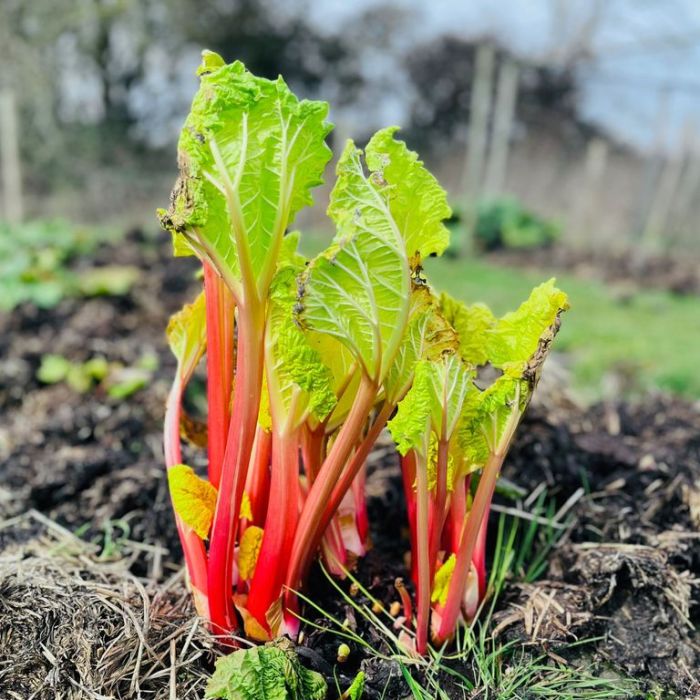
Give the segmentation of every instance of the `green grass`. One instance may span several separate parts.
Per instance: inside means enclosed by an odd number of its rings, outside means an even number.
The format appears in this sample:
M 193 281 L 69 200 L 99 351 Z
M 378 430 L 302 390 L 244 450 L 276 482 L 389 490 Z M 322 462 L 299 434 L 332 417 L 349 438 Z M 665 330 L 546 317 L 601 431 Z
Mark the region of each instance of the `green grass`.
M 565 274 L 557 275 L 558 285 L 570 295 L 571 308 L 564 320 L 555 349 L 567 352 L 576 387 L 589 398 L 597 398 L 605 392 L 604 377 L 614 374 L 621 380 L 619 386 L 631 393 L 647 390 L 654 387 L 691 397 L 700 397 L 700 301 L 696 296 L 680 297 L 661 291 L 641 291 L 624 298 L 602 282 L 582 279 Z M 498 313 L 503 313 L 519 304 L 533 286 L 553 275 L 552 271 L 535 272 L 502 267 L 480 259 L 458 260 L 438 259 L 426 261 L 426 271 L 433 284 L 461 299 L 486 302 Z
M 572 373 L 574 386 L 583 399 L 615 398 L 619 391 L 629 396 L 656 388 L 693 398 L 700 398 L 700 301 L 696 296 L 680 297 L 663 291 L 649 290 L 625 296 L 604 283 L 550 270 L 534 271 L 500 266 L 480 258 L 452 259 L 444 258 L 425 260 L 425 269 L 432 285 L 440 291 L 445 291 L 467 302 L 485 301 L 498 315 L 516 308 L 534 286 L 554 275 L 559 285 L 570 296 L 571 310 L 566 314 L 555 348 L 562 354 Z M 311 255 L 329 243 L 331 236 L 319 232 L 303 233 L 304 251 Z

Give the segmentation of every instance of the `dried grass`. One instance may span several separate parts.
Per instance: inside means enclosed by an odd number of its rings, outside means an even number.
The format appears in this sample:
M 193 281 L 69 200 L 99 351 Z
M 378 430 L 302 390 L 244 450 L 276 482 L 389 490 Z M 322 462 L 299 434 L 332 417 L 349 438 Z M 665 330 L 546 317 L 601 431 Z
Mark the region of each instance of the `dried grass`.
M 0 697 L 15 700 L 142 699 L 185 700 L 201 698 L 215 653 L 212 639 L 195 616 L 180 572 L 164 583 L 139 579 L 129 573 L 123 560 L 107 563 L 96 560 L 94 549 L 33 511 L 20 519 L 13 519 L 12 530 L 32 532 L 23 542 L 4 549 L 0 559 Z

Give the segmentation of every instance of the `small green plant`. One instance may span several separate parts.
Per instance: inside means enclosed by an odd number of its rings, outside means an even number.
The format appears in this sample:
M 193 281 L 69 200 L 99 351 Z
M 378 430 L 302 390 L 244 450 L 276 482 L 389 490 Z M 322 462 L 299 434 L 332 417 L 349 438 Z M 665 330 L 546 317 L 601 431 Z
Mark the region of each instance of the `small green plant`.
M 517 311 L 498 319 L 483 305 L 468 305 L 434 293 L 422 270 L 423 259 L 444 253 L 450 238 L 444 222 L 451 214 L 446 192 L 391 127 L 376 132 L 363 151 L 349 140 L 339 157 L 328 212 L 338 231 L 330 247 L 309 261 L 296 251 L 300 234 L 288 231 L 297 211 L 312 203 L 311 189 L 320 183 L 331 154 L 325 140 L 330 130 L 325 102 L 298 101 L 281 78 L 274 82 L 251 75 L 240 62 L 226 65 L 220 56 L 205 51 L 199 74 L 202 80 L 179 140 L 180 173 L 167 210 L 159 210 L 160 223 L 172 234 L 175 254 L 197 256 L 203 265 L 203 292 L 171 319 L 167 335 L 178 365 L 166 409 L 164 444 L 169 485 L 196 606 L 217 634 L 233 643 L 241 629 L 250 639 L 263 640 L 299 633 L 299 597 L 312 564 L 319 556 L 334 575 L 344 576 L 353 559 L 366 553 L 369 526 L 364 492 L 365 460 L 388 421 L 403 458 L 405 489 L 411 520 L 417 619 L 407 612 L 406 629 L 420 655 L 426 653 L 431 614 L 434 640 L 439 644 L 453 637 L 459 622 L 472 618 L 485 592 L 485 522 L 501 464 L 536 384 L 568 300 L 550 281 L 537 287 Z M 208 479 L 182 463 L 180 442 L 183 392 L 206 352 Z M 482 386 L 479 372 L 487 364 L 500 375 L 491 386 Z
M 114 240 L 114 234 L 108 231 L 83 229 L 59 220 L 43 221 L 39 220 L 17 226 L 0 222 L 0 310 L 10 310 L 21 303 L 28 302 L 47 308 L 54 307 L 63 297 L 74 296 L 122 295 L 127 293 L 139 277 L 139 271 L 136 267 L 115 265 L 80 270 L 72 269 L 71 264 L 79 258 L 93 252 L 100 243 Z
M 97 356 L 84 362 L 74 362 L 61 355 L 47 354 L 42 357 L 40 366 L 37 371 L 37 379 L 44 384 L 56 384 L 64 381 L 76 392 L 85 393 L 100 385 L 112 399 L 125 399 L 145 387 L 151 380 L 153 372 L 158 367 L 158 357 L 152 354 L 145 354 L 134 366 L 128 367 L 116 362 L 109 362 L 103 357 Z

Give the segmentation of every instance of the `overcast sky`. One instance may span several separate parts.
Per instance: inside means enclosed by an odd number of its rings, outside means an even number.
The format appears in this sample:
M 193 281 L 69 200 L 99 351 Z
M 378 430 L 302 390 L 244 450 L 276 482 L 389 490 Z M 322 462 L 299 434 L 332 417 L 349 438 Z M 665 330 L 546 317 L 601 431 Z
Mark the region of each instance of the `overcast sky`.
M 685 122 L 700 121 L 700 0 L 394 0 L 393 5 L 405 8 L 417 15 L 400 41 L 407 43 L 444 33 L 451 33 L 467 37 L 486 35 L 495 37 L 521 55 L 539 60 L 560 56 L 588 27 L 587 42 L 595 58 L 581 68 L 582 86 L 582 107 L 586 116 L 601 123 L 621 137 L 644 147 L 653 146 L 661 111 L 665 112 L 666 129 L 664 138 L 667 147 L 673 148 L 679 141 Z M 311 0 L 311 18 L 320 28 L 335 29 L 362 9 L 386 4 L 385 0 Z M 401 120 L 401 105 L 393 100 L 385 109 L 396 114 L 381 115 L 385 119 Z

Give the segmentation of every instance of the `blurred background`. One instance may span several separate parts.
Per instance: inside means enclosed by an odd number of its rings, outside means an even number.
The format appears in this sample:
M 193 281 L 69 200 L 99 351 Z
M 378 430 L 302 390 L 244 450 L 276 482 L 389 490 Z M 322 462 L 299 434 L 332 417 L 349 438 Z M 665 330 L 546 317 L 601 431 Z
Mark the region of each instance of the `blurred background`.
M 307 0 L 1 0 L 0 17 L 0 306 L 5 313 L 25 304 L 51 309 L 66 296 L 124 295 L 158 258 L 140 267 L 88 262 L 98 244 L 117 246 L 121 240 L 160 240 L 153 210 L 166 204 L 176 172 L 176 138 L 197 85 L 195 71 L 203 47 L 219 52 L 228 60 L 241 59 L 256 74 L 273 77 L 281 73 L 298 95 L 330 101 L 335 152 L 346 137 L 363 143 L 376 128 L 395 123 L 451 194 L 453 245 L 446 259 L 427 262 L 428 272 L 446 289 L 471 301 L 487 301 L 500 313 L 518 304 L 533 285 L 554 274 L 573 300 L 560 340 L 558 366 L 582 399 L 614 398 L 663 391 L 700 399 L 700 5 L 694 0 L 377 0 L 342 2 Z M 318 193 L 316 210 L 305 212 L 295 225 L 308 232 L 307 250 L 314 253 L 333 235 L 323 212 L 332 177 Z

